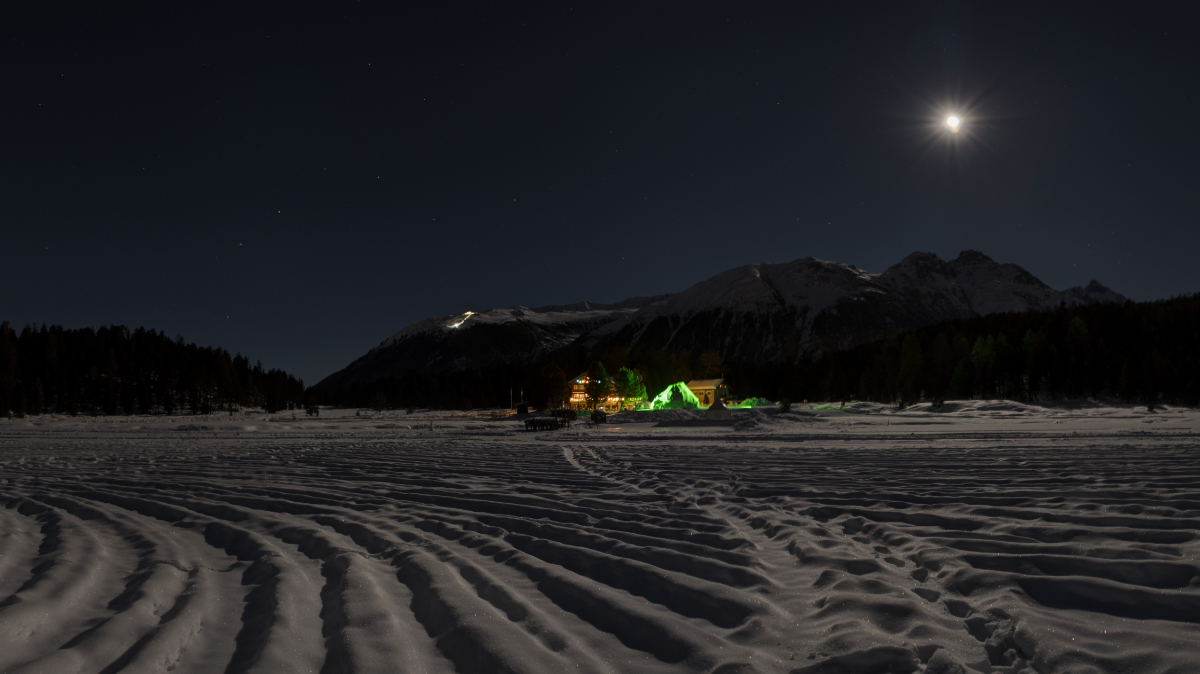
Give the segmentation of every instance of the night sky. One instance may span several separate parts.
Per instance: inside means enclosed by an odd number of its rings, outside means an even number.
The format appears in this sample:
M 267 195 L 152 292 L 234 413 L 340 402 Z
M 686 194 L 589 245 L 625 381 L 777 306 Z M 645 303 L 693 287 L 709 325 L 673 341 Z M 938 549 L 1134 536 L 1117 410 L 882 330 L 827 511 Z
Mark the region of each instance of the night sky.
M 3 106 L 0 319 L 77 328 L 105 324 L 143 326 L 247 355 L 316 383 L 407 324 L 431 315 L 668 293 L 738 265 L 815 256 L 879 272 L 915 250 L 950 259 L 966 248 L 1021 265 L 1057 290 L 1096 279 L 1135 300 L 1199 292 L 1200 50 L 1185 3 L 1160 4 L 1014 3 L 627 3 L 539 3 L 432 3 L 280 3 L 234 14 L 162 2 L 150 13 L 35 3 L 24 17 L 7 8 L 0 47 Z M 964 119 L 956 135 L 944 123 L 951 113 Z

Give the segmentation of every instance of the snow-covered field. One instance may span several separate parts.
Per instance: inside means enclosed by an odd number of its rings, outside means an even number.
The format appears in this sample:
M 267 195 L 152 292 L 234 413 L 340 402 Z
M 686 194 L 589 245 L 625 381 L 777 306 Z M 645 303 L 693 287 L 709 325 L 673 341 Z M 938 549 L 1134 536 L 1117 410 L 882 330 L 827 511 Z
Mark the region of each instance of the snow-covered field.
M 319 419 L 276 415 L 151 418 L 29 418 L 0 424 L 0 672 L 682 672 L 834 674 L 900 672 L 1200 672 L 1200 414 L 1193 410 L 1077 405 L 1043 408 L 1007 402 L 970 402 L 906 411 L 861 403 L 848 410 L 813 410 L 798 404 L 790 415 L 744 411 L 734 426 L 663 425 L 622 414 L 608 425 L 526 434 L 512 421 L 428 413 L 355 417 L 353 411 L 325 411 Z

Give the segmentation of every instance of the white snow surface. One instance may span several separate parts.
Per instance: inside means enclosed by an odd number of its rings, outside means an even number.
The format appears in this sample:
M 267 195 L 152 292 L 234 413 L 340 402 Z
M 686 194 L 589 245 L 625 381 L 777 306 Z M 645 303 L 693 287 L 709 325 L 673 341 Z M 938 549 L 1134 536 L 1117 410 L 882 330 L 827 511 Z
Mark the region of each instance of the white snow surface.
M 787 415 L 772 409 L 734 410 L 734 426 L 672 425 L 622 413 L 611 423 L 532 433 L 505 412 L 388 414 L 325 409 L 320 417 L 276 415 L 0 419 L 0 672 L 595 672 L 1035 674 L 1076 673 L 1175 674 L 1200 671 L 1200 423 L 1197 410 L 1088 403 L 1041 405 L 1002 401 L 950 401 L 937 411 L 924 404 L 906 410 L 870 403 L 796 404 Z M 696 419 L 684 410 L 669 419 Z

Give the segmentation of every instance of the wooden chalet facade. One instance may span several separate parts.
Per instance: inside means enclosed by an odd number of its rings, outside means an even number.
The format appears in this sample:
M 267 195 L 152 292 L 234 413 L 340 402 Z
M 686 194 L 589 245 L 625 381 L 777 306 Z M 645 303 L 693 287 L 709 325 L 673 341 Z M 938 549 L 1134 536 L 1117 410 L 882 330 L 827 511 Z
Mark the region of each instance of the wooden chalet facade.
M 585 410 L 590 409 L 587 393 L 587 386 L 593 380 L 585 373 L 572 378 L 570 386 L 571 388 L 568 403 L 569 408 L 577 410 Z M 607 397 L 597 403 L 596 408 L 609 412 L 615 412 L 642 400 L 631 401 L 630 405 L 626 405 L 626 401 L 614 391 L 610 391 Z
M 723 378 L 707 379 L 694 380 L 687 382 L 687 386 L 698 399 L 701 407 L 707 408 L 713 404 L 718 398 L 723 401 L 728 400 L 728 389 Z

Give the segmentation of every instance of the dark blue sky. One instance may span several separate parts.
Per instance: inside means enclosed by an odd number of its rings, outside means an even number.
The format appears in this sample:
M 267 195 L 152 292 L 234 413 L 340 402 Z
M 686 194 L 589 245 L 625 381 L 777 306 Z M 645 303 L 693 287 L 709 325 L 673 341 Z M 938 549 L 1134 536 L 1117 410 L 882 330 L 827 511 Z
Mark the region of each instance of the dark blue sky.
M 430 315 L 521 304 L 532 306 L 673 292 L 733 266 L 816 256 L 879 272 L 917 249 L 951 259 L 969 247 L 1022 266 L 1058 290 L 1096 279 L 1138 301 L 1200 291 L 1198 194 L 1200 113 L 1194 70 L 1200 54 L 1187 17 L 1159 7 L 1055 3 L 763 3 L 449 3 L 440 10 L 407 11 L 414 3 L 364 3 L 304 6 L 285 2 L 235 14 L 165 4 L 157 14 L 38 7 L 2 27 L 4 280 L 1 319 L 79 327 L 113 323 L 152 328 L 247 355 L 315 382 L 410 323 Z M 952 137 L 941 123 L 951 111 L 964 117 L 963 131 Z

